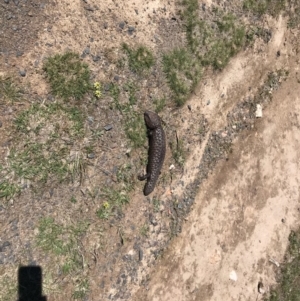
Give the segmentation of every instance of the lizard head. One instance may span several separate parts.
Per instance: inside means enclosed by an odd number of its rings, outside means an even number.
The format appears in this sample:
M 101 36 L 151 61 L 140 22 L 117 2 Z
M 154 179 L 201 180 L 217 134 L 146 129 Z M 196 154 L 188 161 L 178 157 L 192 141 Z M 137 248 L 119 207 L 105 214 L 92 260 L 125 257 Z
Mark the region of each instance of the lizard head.
M 145 122 L 148 128 L 150 129 L 154 129 L 160 126 L 161 126 L 161 120 L 159 116 L 155 113 L 150 111 L 145 111 L 144 116 Z

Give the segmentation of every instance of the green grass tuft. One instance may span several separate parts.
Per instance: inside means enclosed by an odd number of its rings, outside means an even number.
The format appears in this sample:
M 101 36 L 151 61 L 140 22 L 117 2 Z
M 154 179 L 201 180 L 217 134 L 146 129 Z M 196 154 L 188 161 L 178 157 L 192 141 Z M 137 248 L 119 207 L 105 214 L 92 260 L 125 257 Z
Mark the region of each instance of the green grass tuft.
M 128 45 L 125 42 L 123 45 L 123 49 L 126 54 L 127 54 L 129 67 L 131 71 L 138 73 L 140 73 L 151 68 L 154 64 L 154 57 L 151 51 L 145 47 L 141 46 L 136 49 L 130 49 Z
M 84 63 L 80 60 L 79 55 L 71 52 L 69 52 L 62 55 L 58 54 L 54 56 L 47 59 L 43 67 L 44 71 L 46 72 L 46 76 L 50 84 L 51 90 L 53 94 L 60 97 L 64 100 L 68 100 L 73 98 L 77 100 L 81 99 L 87 92 L 93 90 L 93 87 L 90 81 L 90 71 L 88 65 Z
M 22 90 L 15 85 L 12 78 L 10 77 L 4 77 L 0 76 L 0 101 L 5 102 L 9 102 L 13 103 L 18 101 L 22 98 L 23 92 Z

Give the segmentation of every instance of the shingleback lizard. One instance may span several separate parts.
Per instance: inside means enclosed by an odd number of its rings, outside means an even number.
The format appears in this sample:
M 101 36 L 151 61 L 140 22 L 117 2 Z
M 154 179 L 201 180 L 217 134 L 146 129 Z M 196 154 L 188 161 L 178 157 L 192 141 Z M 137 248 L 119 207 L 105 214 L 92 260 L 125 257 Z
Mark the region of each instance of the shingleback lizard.
M 159 116 L 155 113 L 150 111 L 145 111 L 144 115 L 144 119 L 149 133 L 149 141 L 148 162 L 146 170 L 146 174 L 142 176 L 138 176 L 139 180 L 143 180 L 147 179 L 147 183 L 145 184 L 144 191 L 145 196 L 149 195 L 154 189 L 162 167 L 164 161 L 166 150 L 166 143 L 165 134 L 161 124 L 161 120 Z

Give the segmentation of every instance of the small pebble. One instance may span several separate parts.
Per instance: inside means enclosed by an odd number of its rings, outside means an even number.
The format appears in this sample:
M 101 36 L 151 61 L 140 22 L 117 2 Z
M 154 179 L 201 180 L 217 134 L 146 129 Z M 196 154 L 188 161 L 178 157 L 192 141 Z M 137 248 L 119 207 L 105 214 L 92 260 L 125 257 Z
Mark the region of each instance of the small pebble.
M 91 153 L 86 156 L 88 157 L 86 158 L 91 159 L 95 158 L 95 154 L 93 153 Z
M 238 278 L 237 279 L 237 275 L 235 271 L 231 271 L 229 277 L 229 279 L 236 282 Z
M 96 62 L 100 60 L 102 58 L 98 55 L 94 56 L 92 56 L 94 62 Z
M 89 123 L 92 124 L 94 121 L 94 117 L 92 116 L 88 116 L 88 118 L 87 118 Z
M 210 100 L 208 100 L 207 103 L 208 106 L 210 104 Z
M 135 27 L 131 26 L 129 26 L 128 29 L 128 34 L 131 35 L 132 35 L 135 30 Z
M 107 125 L 103 128 L 107 131 L 111 130 L 113 128 L 112 124 L 109 124 Z
M 16 53 L 16 57 L 19 57 L 23 55 L 25 53 L 23 52 L 18 50 Z
M 125 22 L 120 22 L 119 25 L 120 28 L 123 29 L 124 29 L 125 25 Z
M 88 55 L 89 53 L 90 55 L 90 48 L 88 47 L 86 47 L 83 52 Z
M 2 127 L 2 122 L 0 120 L 0 127 Z
M 20 76 L 25 77 L 26 75 L 26 70 L 22 69 L 20 69 L 19 72 Z

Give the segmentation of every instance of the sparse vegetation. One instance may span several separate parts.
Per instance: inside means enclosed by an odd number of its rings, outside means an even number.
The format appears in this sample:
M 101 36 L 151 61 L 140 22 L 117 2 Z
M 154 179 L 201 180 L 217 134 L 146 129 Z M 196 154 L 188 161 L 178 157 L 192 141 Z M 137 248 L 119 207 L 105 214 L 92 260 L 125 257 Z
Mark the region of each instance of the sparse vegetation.
M 159 199 L 155 198 L 154 197 L 152 201 L 153 203 L 154 211 L 157 212 L 159 212 L 160 207 L 160 203 L 161 203 Z
M 290 18 L 288 22 L 288 26 L 291 28 L 297 28 L 295 27 L 299 26 L 300 22 L 300 3 L 296 4 L 297 6 L 294 7 L 294 12 L 292 13 L 290 13 Z
M 15 85 L 12 78 L 10 77 L 6 77 L 0 76 L 0 98 L 1 102 L 5 103 L 6 102 L 13 103 L 20 100 L 22 98 L 23 92 L 22 90 Z
M 284 10 L 285 6 L 286 0 L 244 0 L 243 2 L 243 6 L 244 10 L 253 12 L 254 13 L 259 15 L 260 16 L 266 13 L 268 13 L 273 16 L 277 16 L 280 12 L 280 11 Z
M 60 258 L 64 259 L 60 267 L 62 272 L 65 274 L 68 274 L 79 269 L 83 268 L 82 264 L 82 260 L 80 255 L 80 251 L 78 247 L 78 241 L 81 235 L 85 233 L 89 226 L 89 224 L 85 222 L 81 222 L 76 226 L 64 226 L 57 223 L 54 219 L 49 217 L 46 217 L 41 219 L 38 226 L 39 232 L 36 238 L 37 245 L 45 251 L 53 254 L 57 256 L 63 256 Z
M 123 49 L 126 54 L 127 54 L 129 67 L 131 71 L 138 73 L 140 73 L 151 68 L 154 63 L 154 58 L 152 52 L 144 46 L 140 46 L 136 49 L 131 49 L 125 42 L 123 45 Z
M 295 301 L 300 299 L 300 289 L 299 285 L 300 281 L 300 275 L 299 271 L 300 265 L 300 230 L 296 231 L 292 231 L 289 236 L 289 245 L 285 257 L 285 262 L 281 266 L 280 273 L 278 279 L 278 286 L 272 289 L 269 298 L 264 301 L 278 301 L 295 300 Z
M 73 297 L 75 300 L 80 299 L 84 299 L 89 290 L 89 283 L 87 279 L 80 280 L 73 294 Z
M 129 192 L 133 190 L 134 188 L 135 180 L 132 180 L 136 178 L 135 177 L 134 171 L 132 165 L 128 163 L 123 164 L 125 165 L 120 166 L 117 172 L 117 180 L 119 184 L 123 187 L 125 191 Z
M 16 184 L 10 183 L 7 180 L 3 179 L 0 183 L 0 198 L 3 198 L 7 200 L 11 199 L 20 192 L 20 188 Z
M 169 144 L 172 152 L 172 156 L 175 161 L 178 165 L 182 167 L 185 161 L 186 155 L 186 151 L 184 147 L 184 143 L 183 140 L 178 138 L 176 134 L 176 140 Z
M 97 211 L 96 213 L 99 218 L 103 219 L 107 219 L 125 204 L 129 203 L 129 197 L 125 189 L 124 190 L 120 190 L 109 188 L 105 188 L 101 191 L 100 195 L 105 201 L 103 202 L 101 206 Z
M 133 106 L 136 104 L 137 100 L 135 94 L 137 87 L 131 82 L 127 82 L 121 89 L 118 85 L 114 84 L 110 84 L 110 94 L 113 99 L 115 107 L 123 114 L 124 118 L 124 130 L 127 137 L 131 142 L 134 148 L 137 148 L 143 146 L 146 140 L 146 134 L 145 136 L 146 131 L 144 130 L 145 126 L 142 114 L 136 111 Z M 120 101 L 120 93 L 124 93 L 125 97 Z
M 171 53 L 163 55 L 163 69 L 166 75 L 167 80 L 170 88 L 173 93 L 174 100 L 177 106 L 182 106 L 185 102 L 192 90 L 198 82 L 200 78 L 201 74 L 201 68 L 199 64 L 187 50 L 182 48 L 180 49 L 174 49 Z
M 0 293 L 0 301 L 6 301 L 17 300 L 18 296 L 17 297 L 18 289 L 17 284 L 17 280 L 16 273 L 13 278 L 9 276 L 4 273 L 4 277 L 0 280 L 0 284 L 2 288 L 6 288 L 4 289 L 2 289 Z
M 79 101 L 86 93 L 92 89 L 92 86 L 90 80 L 90 71 L 88 65 L 82 62 L 77 53 L 68 52 L 62 55 L 58 54 L 47 59 L 44 65 L 44 71 L 46 72 L 46 76 L 48 80 L 53 94 L 60 97 L 64 100 L 69 100 L 73 98 Z
M 145 237 L 147 237 L 150 229 L 149 226 L 150 225 L 144 224 L 140 229 L 140 234 Z
M 157 113 L 161 112 L 164 108 L 166 103 L 166 98 L 164 97 L 162 98 L 158 98 L 154 100 L 155 108 L 155 112 Z
M 140 113 L 132 112 L 128 115 L 126 119 L 125 126 L 125 131 L 127 136 L 130 140 L 134 148 L 140 147 L 144 145 L 146 140 L 146 133 L 144 121 L 143 117 Z
M 49 178 L 59 182 L 67 180 L 72 180 L 81 179 L 85 168 L 85 164 L 84 153 L 79 149 L 74 147 L 75 142 L 79 145 L 84 133 L 84 118 L 82 113 L 76 108 L 71 107 L 69 108 L 56 103 L 46 105 L 32 105 L 26 110 L 21 112 L 14 121 L 16 138 L 8 156 L 7 164 L 1 167 L 0 172 L 4 179 L 0 184 L 0 196 L 9 199 L 21 191 L 24 181 L 27 181 L 27 185 L 42 184 L 47 182 Z
M 187 43 L 188 47 L 173 50 L 163 56 L 163 69 L 166 75 L 166 78 L 173 95 L 174 100 L 177 106 L 182 106 L 201 78 L 203 70 L 206 66 L 211 66 L 215 69 L 222 70 L 228 63 L 231 57 L 235 55 L 246 43 L 248 37 L 245 26 L 234 15 L 224 12 L 217 8 L 212 9 L 216 19 L 213 22 L 201 20 L 199 16 L 199 5 L 197 0 L 185 0 L 182 2 L 183 8 L 182 15 L 185 25 Z
M 55 256 L 55 265 L 66 278 L 69 278 L 69 281 L 72 282 L 75 287 L 73 298 L 78 299 L 83 299 L 89 288 L 87 280 L 83 276 L 78 279 L 77 274 L 84 274 L 84 264 L 79 241 L 81 237 L 85 234 L 89 226 L 89 222 L 80 222 L 76 225 L 63 225 L 58 223 L 51 217 L 44 217 L 39 222 L 38 229 L 38 233 L 36 237 L 36 243 L 39 248 L 48 253 L 48 256 Z M 53 281 L 50 281 L 50 287 L 54 285 Z M 80 285 L 83 281 L 86 285 Z M 49 274 L 51 269 L 50 268 L 48 272 Z

